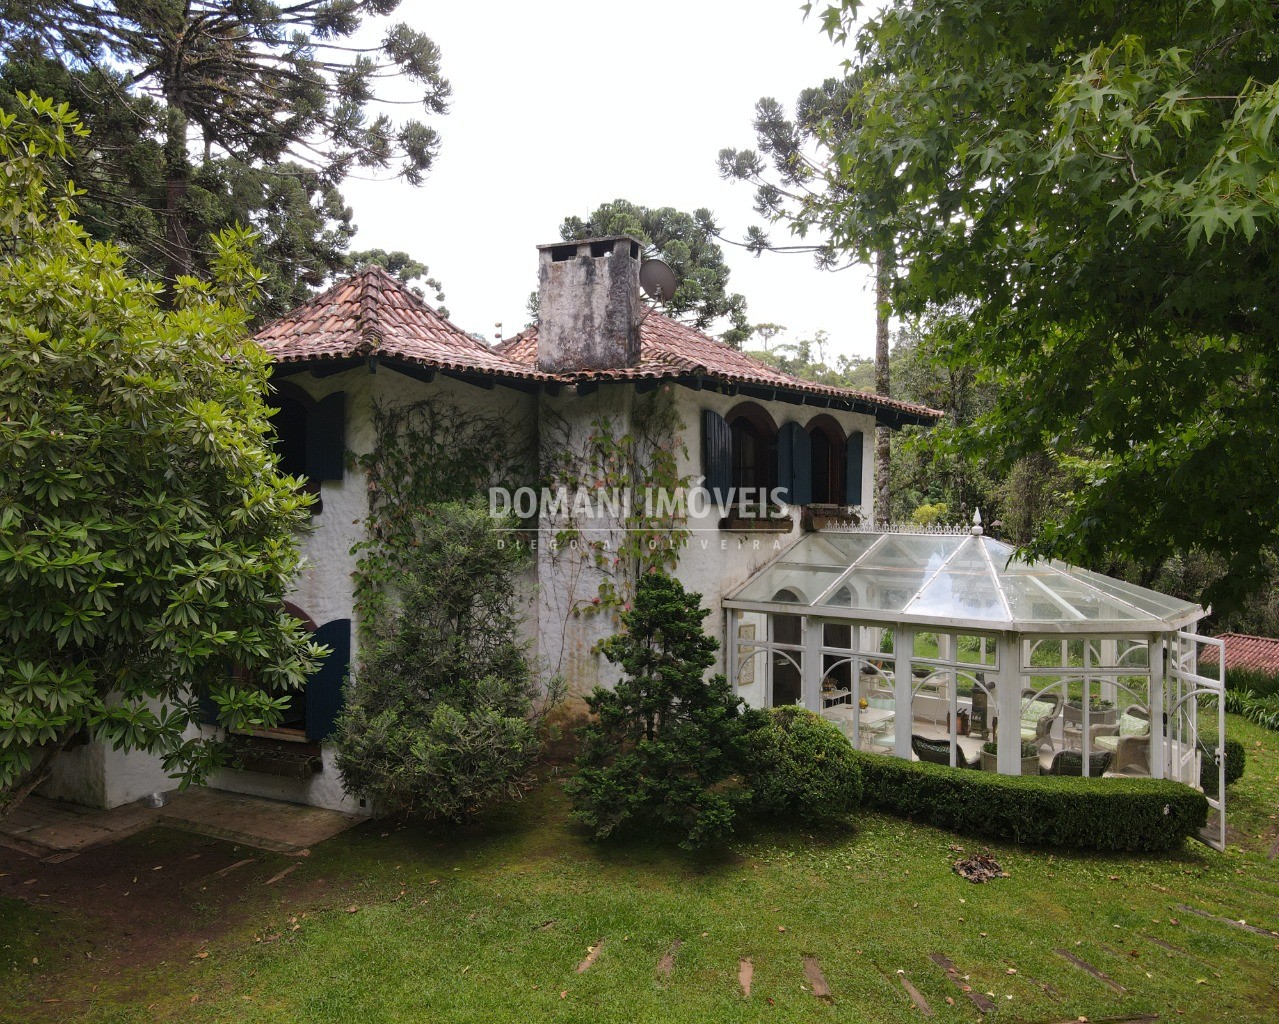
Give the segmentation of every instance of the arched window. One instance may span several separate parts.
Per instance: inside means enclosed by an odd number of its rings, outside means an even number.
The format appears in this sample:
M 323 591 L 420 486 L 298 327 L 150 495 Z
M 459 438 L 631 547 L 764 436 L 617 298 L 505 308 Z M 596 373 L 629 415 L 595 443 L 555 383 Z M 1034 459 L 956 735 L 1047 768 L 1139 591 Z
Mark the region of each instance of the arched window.
M 745 500 L 749 503 L 757 502 L 761 491 L 767 493 L 777 486 L 777 429 L 773 420 L 763 408 L 753 403 L 742 403 L 731 410 L 725 418 L 728 424 L 732 443 L 731 486 L 736 490 L 738 504 Z M 742 492 L 747 490 L 755 492 L 747 499 Z
M 806 430 L 810 439 L 811 463 L 811 495 L 813 503 L 820 504 L 844 505 L 846 500 L 845 474 L 847 457 L 844 432 L 833 417 L 824 414 L 816 417 L 808 423 Z

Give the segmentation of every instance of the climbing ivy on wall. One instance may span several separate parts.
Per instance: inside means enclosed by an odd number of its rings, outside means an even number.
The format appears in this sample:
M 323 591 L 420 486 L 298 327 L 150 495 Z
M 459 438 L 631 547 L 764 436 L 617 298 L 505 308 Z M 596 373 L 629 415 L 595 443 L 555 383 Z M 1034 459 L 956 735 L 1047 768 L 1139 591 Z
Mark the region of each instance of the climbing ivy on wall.
M 688 488 L 692 478 L 679 472 L 679 459 L 688 455 L 681 436 L 684 429 L 667 385 L 662 390 L 635 398 L 629 416 L 596 415 L 584 439 L 569 421 L 543 410 L 541 428 L 543 485 L 553 491 L 563 488 L 571 498 L 582 488 L 596 496 L 628 492 L 632 499 L 615 518 L 588 521 L 572 503 L 556 518 L 550 556 L 569 592 L 568 611 L 575 616 L 616 612 L 630 606 L 637 578 L 651 569 L 674 570 L 688 536 L 686 509 L 680 504 L 662 504 L 658 496 L 672 496 Z M 578 592 L 587 567 L 594 569 L 595 588 Z
M 532 448 L 523 442 L 521 425 L 501 416 L 463 408 L 445 398 L 435 396 L 410 402 L 374 403 L 372 417 L 376 444 L 368 453 L 350 456 L 354 466 L 366 472 L 370 506 L 364 538 L 351 549 L 359 556 L 355 578 L 355 608 L 363 631 L 381 618 L 418 540 L 416 523 L 422 516 L 430 516 L 433 504 L 480 497 L 491 486 L 515 487 L 532 482 Z

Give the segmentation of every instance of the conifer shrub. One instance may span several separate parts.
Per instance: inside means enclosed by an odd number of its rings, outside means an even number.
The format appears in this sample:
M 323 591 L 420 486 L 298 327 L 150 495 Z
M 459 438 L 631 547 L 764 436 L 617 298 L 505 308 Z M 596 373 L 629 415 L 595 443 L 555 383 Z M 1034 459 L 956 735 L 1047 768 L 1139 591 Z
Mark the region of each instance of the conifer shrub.
M 750 805 L 751 793 L 742 776 L 752 733 L 768 721 L 761 711 L 747 709 L 723 675 L 703 676 L 714 663 L 718 642 L 703 632 L 702 622 L 710 612 L 700 606 L 701 595 L 687 592 L 677 579 L 655 570 L 639 578 L 633 607 L 621 614 L 622 631 L 601 643 L 601 652 L 625 673 L 612 690 L 599 687 L 586 700 L 595 717 L 582 730 L 575 776 L 565 785 L 573 804 L 573 817 L 597 839 L 643 831 L 670 836 L 687 850 L 719 842 L 731 834 L 739 814 Z

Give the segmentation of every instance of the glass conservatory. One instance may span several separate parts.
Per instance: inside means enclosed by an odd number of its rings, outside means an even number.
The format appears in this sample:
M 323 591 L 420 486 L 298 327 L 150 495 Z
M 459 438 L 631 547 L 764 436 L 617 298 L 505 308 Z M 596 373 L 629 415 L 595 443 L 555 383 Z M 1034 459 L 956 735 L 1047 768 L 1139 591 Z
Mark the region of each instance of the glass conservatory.
M 1027 563 L 976 525 L 970 532 L 884 532 L 825 530 L 807 534 L 723 600 L 728 616 L 727 670 L 740 697 L 755 707 L 801 704 L 833 721 L 861 750 L 1003 773 L 1168 778 L 1199 787 L 1203 770 L 1217 773 L 1213 845 L 1224 844 L 1224 659 L 1220 651 L 1209 676 L 1199 672 L 1199 652 L 1221 642 L 1193 633 L 1204 608 L 1131 584 L 1059 562 Z

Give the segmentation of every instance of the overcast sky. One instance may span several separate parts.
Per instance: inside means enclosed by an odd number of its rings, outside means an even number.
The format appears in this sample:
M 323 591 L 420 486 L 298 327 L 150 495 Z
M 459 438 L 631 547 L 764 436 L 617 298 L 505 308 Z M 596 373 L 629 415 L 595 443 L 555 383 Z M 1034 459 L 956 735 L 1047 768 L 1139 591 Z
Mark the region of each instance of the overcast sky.
M 524 326 L 526 297 L 536 285 L 536 244 L 558 240 L 558 226 L 567 214 L 587 215 L 601 203 L 620 197 L 644 205 L 712 209 L 727 237 L 739 239 L 754 219 L 750 186 L 718 179 L 715 156 L 722 147 L 753 148 L 752 111 L 760 96 L 774 96 L 791 109 L 798 92 L 837 72 L 844 53 L 802 16 L 797 0 L 540 0 L 487 0 L 483 3 L 433 3 L 405 0 L 392 18 L 409 22 L 436 40 L 454 93 L 450 113 L 434 122 L 443 140 L 436 166 L 420 189 L 395 181 L 349 180 L 344 188 L 359 228 L 355 248 L 404 249 L 427 264 L 443 284 L 450 316 L 461 327 L 492 339 L 497 321 L 507 336 Z M 836 273 L 817 271 L 808 254 L 754 256 L 726 246 L 732 289 L 746 296 L 750 321 L 782 323 L 791 338 L 808 337 L 821 328 L 831 333 L 833 353 L 873 355 L 874 311 L 867 273 L 861 267 Z M 786 241 L 785 227 L 773 230 L 774 240 Z

